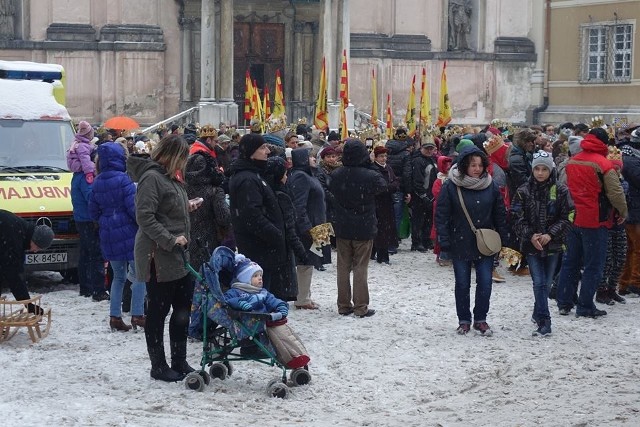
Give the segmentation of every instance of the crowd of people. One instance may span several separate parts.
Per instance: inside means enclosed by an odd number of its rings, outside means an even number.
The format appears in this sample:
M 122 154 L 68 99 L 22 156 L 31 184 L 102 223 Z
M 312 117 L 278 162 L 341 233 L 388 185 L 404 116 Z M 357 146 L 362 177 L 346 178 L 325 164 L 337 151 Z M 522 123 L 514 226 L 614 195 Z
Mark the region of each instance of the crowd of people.
M 502 245 L 520 256 L 511 273 L 531 276 L 533 295 L 532 321 L 537 325 L 533 335 L 551 334 L 550 299 L 556 299 L 559 314 L 592 317 L 607 315 L 593 301 L 607 305 L 626 302 L 623 296 L 640 292 L 640 127 L 628 126 L 615 130 L 599 124 L 571 124 L 518 127 L 495 122 L 483 127 L 449 127 L 437 135 L 412 135 L 400 125 L 390 140 L 382 141 L 377 135 L 341 140 L 338 132 L 319 132 L 301 124 L 282 138 L 262 134 L 258 125 L 242 136 L 223 125 L 172 129 L 158 139 L 145 136 L 94 139 L 94 128 L 82 121 L 68 155 L 68 166 L 74 173 L 71 193 L 81 245 L 79 272 L 80 294 L 98 301 L 110 299 L 110 328 L 116 332 L 144 327 L 153 378 L 176 382 L 194 369 L 186 362 L 187 329 L 194 284 L 184 264 L 184 249 L 196 269 L 208 260 L 214 248 L 225 245 L 261 266 L 261 284 L 276 300 L 290 302 L 298 310 L 315 310 L 320 307 L 312 298 L 312 275 L 336 258 L 337 284 L 336 312 L 366 318 L 377 313 L 370 306 L 368 283 L 369 261 L 391 266 L 401 239 L 410 239 L 410 250 L 419 253 L 434 252 L 437 267 L 452 268 L 459 335 L 473 330 L 486 337 L 493 333 L 487 321 L 493 283 L 507 280 L 498 265 L 499 253 L 484 253 L 477 244 L 477 229 L 497 230 Z M 330 246 L 314 251 L 312 229 L 329 222 L 335 233 Z M 46 230 L 25 228 L 19 249 L 44 247 Z M 122 319 L 122 297 L 126 282 L 131 289 L 131 325 Z M 171 366 L 166 361 L 163 338 L 165 320 L 172 309 L 169 327 Z M 109 261 L 113 274 L 109 294 L 104 288 L 104 260 Z M 476 269 L 475 304 L 471 309 L 471 270 Z

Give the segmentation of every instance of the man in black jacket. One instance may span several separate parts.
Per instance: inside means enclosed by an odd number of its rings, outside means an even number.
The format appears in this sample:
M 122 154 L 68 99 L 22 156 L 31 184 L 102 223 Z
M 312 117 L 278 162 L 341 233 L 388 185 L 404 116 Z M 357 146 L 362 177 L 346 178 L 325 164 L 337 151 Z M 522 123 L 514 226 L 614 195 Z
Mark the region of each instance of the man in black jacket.
M 412 187 L 411 206 L 412 210 L 411 223 L 411 237 L 412 241 L 411 250 L 414 251 L 425 252 L 429 249 L 433 248 L 433 244 L 430 238 L 431 227 L 433 222 L 433 202 L 432 187 L 437 175 L 437 167 L 433 157 L 436 147 L 435 142 L 427 141 L 421 145 L 420 151 L 412 158 Z
M 393 194 L 394 210 L 397 231 L 399 234 L 405 201 L 408 203 L 411 199 L 412 186 L 411 143 L 407 140 L 405 128 L 399 128 L 396 132 L 395 139 L 389 140 L 385 145 L 388 151 L 387 163 L 391 166 L 395 175 L 400 178 L 400 189 Z M 396 253 L 397 248 L 389 248 L 390 254 Z
M 0 260 L 0 288 L 7 284 L 16 300 L 28 300 L 30 296 L 24 278 L 24 271 L 25 251 L 29 250 L 33 252 L 46 249 L 52 244 L 54 233 L 51 228 L 45 225 L 34 226 L 11 212 L 4 210 L 0 210 L 0 242 L 2 242 L 2 253 Z M 28 310 L 33 313 L 35 306 L 29 304 Z
M 387 184 L 381 174 L 369 168 L 371 161 L 365 145 L 357 139 L 348 139 L 344 145 L 342 158 L 343 166 L 332 173 L 329 188 L 335 199 L 335 215 L 334 230 L 336 235 L 337 261 L 338 312 L 342 315 L 348 315 L 352 313 L 360 317 L 369 317 L 375 314 L 375 310 L 369 309 L 368 274 L 368 265 L 374 238 L 377 233 L 377 222 L 375 212 L 375 196 L 387 188 Z M 353 270 L 353 297 L 350 279 L 350 274 Z

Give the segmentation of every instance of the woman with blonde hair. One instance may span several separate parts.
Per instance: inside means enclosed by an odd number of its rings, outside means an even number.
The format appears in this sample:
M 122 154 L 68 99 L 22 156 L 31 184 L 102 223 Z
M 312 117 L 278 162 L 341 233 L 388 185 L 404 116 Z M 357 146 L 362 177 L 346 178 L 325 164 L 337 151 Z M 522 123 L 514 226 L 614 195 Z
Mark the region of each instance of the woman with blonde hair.
M 194 371 L 186 361 L 186 341 L 193 287 L 183 260 L 180 247 L 186 247 L 190 230 L 189 212 L 199 207 L 199 200 L 188 200 L 184 182 L 184 172 L 190 147 L 181 136 L 170 134 L 163 138 L 152 151 L 150 158 L 128 157 L 127 168 L 134 181 L 138 183 L 136 198 L 136 218 L 139 228 L 136 236 L 134 254 L 137 279 L 147 282 L 148 305 L 145 330 L 147 347 L 152 367 L 150 374 L 152 378 L 169 382 L 181 381 L 187 373 Z M 166 362 L 163 340 L 165 319 L 171 307 L 173 310 L 169 325 L 171 357 L 171 369 Z

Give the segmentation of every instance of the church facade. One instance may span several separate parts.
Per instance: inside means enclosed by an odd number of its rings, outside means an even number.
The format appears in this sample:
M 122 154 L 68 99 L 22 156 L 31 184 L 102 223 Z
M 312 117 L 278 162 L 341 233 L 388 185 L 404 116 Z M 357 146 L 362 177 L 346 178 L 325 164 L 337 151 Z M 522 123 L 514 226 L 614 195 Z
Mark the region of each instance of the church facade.
M 348 56 L 350 100 L 358 114 L 371 112 L 371 73 L 376 73 L 379 117 L 382 113 L 389 93 L 395 122 L 403 120 L 414 74 L 419 98 L 422 69 L 426 69 L 433 117 L 437 116 L 441 69 L 446 60 L 449 97 L 455 123 L 484 124 L 495 118 L 515 123 L 531 121 L 544 103 L 545 69 L 544 61 L 546 0 L 287 0 L 277 1 L 223 0 L 51 0 L 43 2 L 24 0 L 0 0 L 0 59 L 62 63 L 67 73 L 67 105 L 73 117 L 99 123 L 114 115 L 127 115 L 150 125 L 194 106 L 200 106 L 200 121 L 241 124 L 246 70 L 262 91 L 266 84 L 273 95 L 276 69 L 282 74 L 287 113 L 291 122 L 303 117 L 312 118 L 323 56 L 327 67 L 329 104 L 337 103 L 342 51 Z

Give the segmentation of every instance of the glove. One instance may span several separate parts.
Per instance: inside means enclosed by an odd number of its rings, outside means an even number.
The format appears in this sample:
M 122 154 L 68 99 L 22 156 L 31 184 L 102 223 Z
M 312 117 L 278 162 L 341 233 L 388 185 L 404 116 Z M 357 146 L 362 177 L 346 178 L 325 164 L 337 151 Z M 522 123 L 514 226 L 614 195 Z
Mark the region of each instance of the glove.
M 94 180 L 94 174 L 92 173 L 86 173 L 85 176 L 86 181 L 88 184 L 92 184 Z
M 244 311 L 251 311 L 252 307 L 252 305 L 248 302 L 244 301 L 246 302 L 243 302 L 239 303 L 239 308 Z
M 271 319 L 271 321 L 274 321 L 281 320 L 283 317 L 282 313 L 278 312 L 273 312 L 275 313 L 270 313 Z

